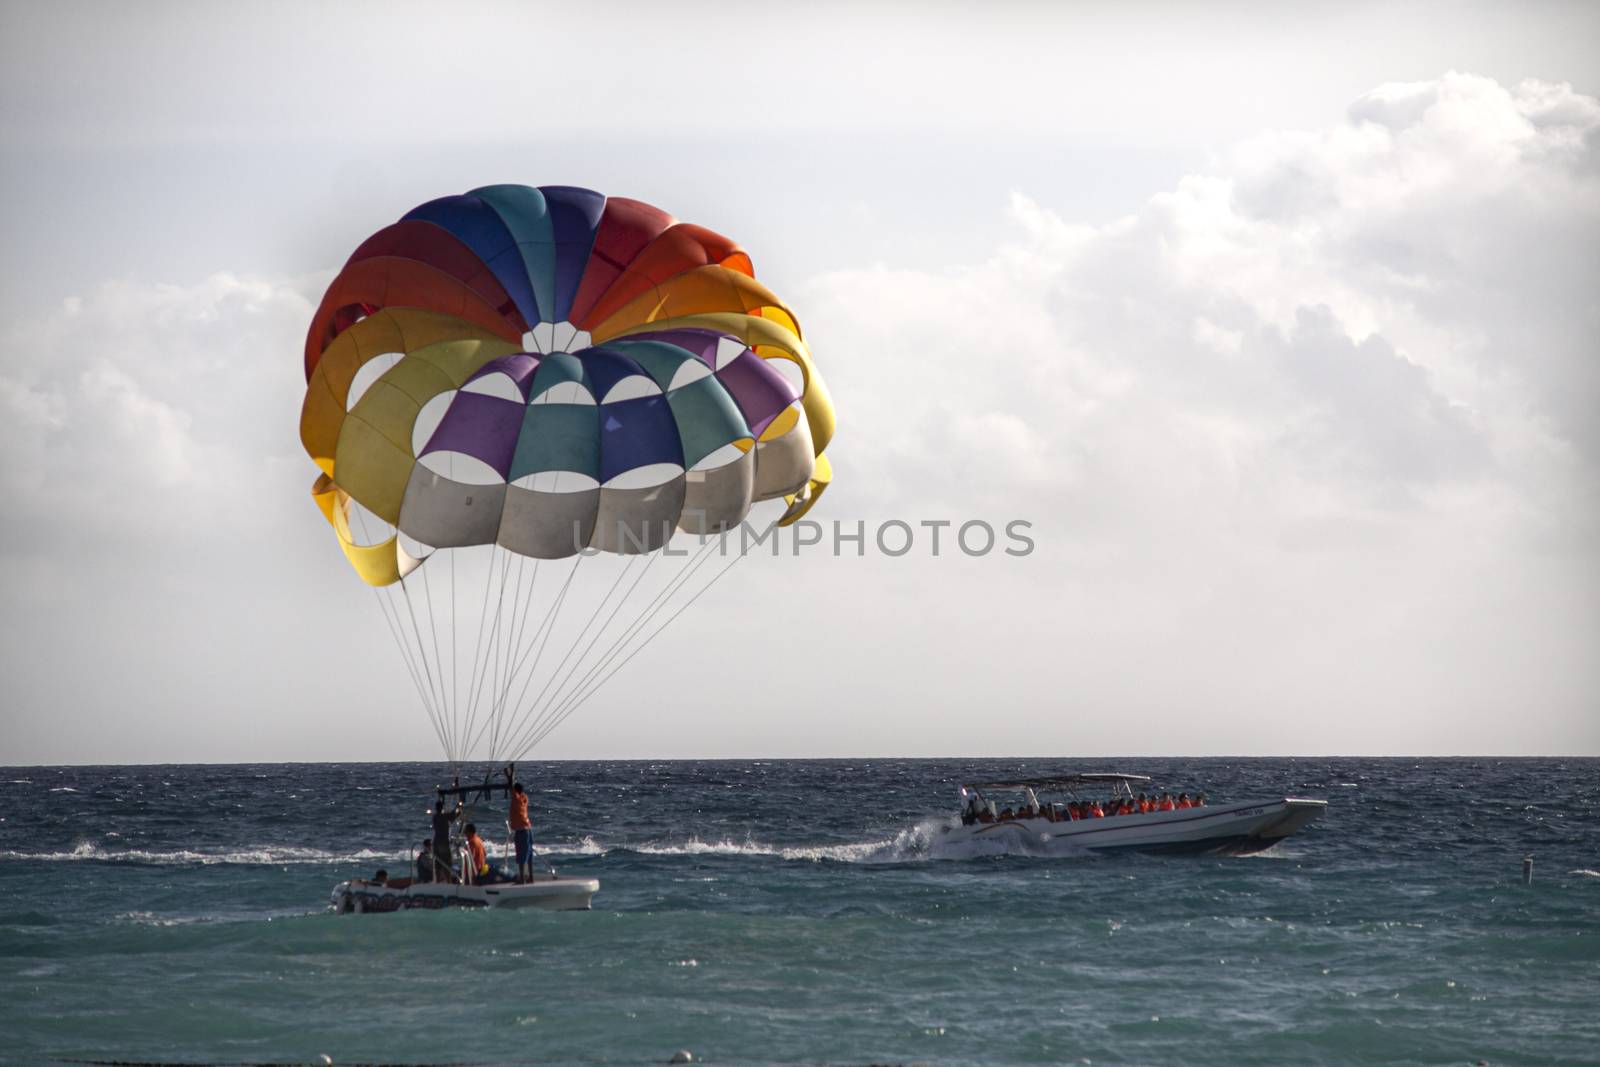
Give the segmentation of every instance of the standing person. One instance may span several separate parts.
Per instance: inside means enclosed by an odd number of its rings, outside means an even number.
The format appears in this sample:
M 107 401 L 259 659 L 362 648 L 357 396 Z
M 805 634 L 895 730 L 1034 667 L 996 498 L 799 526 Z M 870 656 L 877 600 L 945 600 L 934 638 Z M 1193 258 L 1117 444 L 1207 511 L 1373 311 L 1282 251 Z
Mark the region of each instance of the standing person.
M 433 882 L 434 868 L 431 844 L 427 839 L 420 842 L 418 853 L 415 858 L 415 882 L 420 883 Z
M 432 816 L 432 848 L 434 860 L 434 881 L 451 881 L 452 863 L 450 853 L 450 827 L 461 812 L 461 802 L 458 798 L 454 809 L 447 812 L 444 807 L 444 801 L 442 795 L 436 801 Z
M 528 797 L 522 784 L 516 781 L 512 787 L 508 825 L 513 832 L 517 866 L 518 870 L 516 880 L 519 885 L 532 880 L 531 845 L 531 823 L 528 812 Z

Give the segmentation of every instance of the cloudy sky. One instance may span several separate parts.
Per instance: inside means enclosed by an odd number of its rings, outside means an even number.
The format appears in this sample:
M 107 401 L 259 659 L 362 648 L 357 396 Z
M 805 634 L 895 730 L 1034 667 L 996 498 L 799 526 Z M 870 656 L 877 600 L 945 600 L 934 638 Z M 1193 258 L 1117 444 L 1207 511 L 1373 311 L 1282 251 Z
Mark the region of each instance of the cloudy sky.
M 439 6 L 0 4 L 0 483 L 9 533 L 0 547 L 0 763 L 436 758 L 439 748 L 371 595 L 353 578 L 306 493 L 316 471 L 297 441 L 304 329 L 324 286 L 355 244 L 420 201 L 495 181 L 580 185 L 647 200 L 741 240 L 764 280 L 797 310 L 837 401 L 836 483 L 813 515 L 823 522 L 1029 520 L 1037 549 L 1025 558 L 939 553 L 748 560 L 537 750 L 542 757 L 1600 752 L 1600 9 L 1588 4 L 1348 3 L 1208 4 L 709 6 L 482 5 L 448 17 Z

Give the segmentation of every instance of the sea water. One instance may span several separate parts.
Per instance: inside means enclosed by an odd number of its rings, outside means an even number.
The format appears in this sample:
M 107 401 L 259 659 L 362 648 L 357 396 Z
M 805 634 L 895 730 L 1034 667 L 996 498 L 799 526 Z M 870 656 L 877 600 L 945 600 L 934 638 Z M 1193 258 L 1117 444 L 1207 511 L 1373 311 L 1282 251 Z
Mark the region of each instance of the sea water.
M 55 1060 L 233 1062 L 647 1064 L 687 1048 L 701 1061 L 726 1064 L 1600 1064 L 1600 759 L 1111 759 L 526 763 L 538 849 L 564 873 L 601 879 L 593 912 L 449 912 L 338 916 L 328 906 L 332 885 L 385 867 L 398 876 L 429 829 L 424 810 L 445 771 L 426 763 L 0 769 L 0 1062 L 33 1064 Z M 1171 790 L 1205 788 L 1215 801 L 1289 795 L 1327 798 L 1326 817 L 1270 852 L 1249 858 L 971 854 L 940 843 L 963 780 L 1106 768 L 1148 774 Z M 501 815 L 485 810 L 480 820 L 501 843 Z

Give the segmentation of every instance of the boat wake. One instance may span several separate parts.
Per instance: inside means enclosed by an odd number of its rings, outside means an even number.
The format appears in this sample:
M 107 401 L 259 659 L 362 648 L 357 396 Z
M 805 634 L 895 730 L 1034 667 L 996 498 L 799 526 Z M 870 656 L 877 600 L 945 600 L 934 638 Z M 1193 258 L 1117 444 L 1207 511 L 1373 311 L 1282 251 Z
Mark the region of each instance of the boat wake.
M 784 845 L 771 844 L 748 838 L 741 840 L 731 838 L 709 839 L 693 836 L 683 840 L 640 842 L 603 842 L 589 835 L 570 845 L 549 845 L 543 850 L 550 855 L 583 856 L 625 855 L 702 857 L 707 856 L 760 858 L 793 861 L 877 864 L 894 864 L 927 861 L 962 861 L 1010 855 L 1062 857 L 1089 853 L 1061 842 L 1047 843 L 1042 839 L 1021 840 L 1018 835 L 946 841 L 942 832 L 951 822 L 945 818 L 929 818 L 891 836 L 855 842 Z

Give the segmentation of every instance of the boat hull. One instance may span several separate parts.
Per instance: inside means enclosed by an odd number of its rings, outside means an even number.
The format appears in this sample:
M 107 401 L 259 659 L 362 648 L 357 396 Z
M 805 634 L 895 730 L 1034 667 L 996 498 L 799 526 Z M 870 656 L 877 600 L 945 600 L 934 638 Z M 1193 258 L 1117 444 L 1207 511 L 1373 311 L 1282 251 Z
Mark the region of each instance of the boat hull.
M 342 914 L 376 912 L 380 913 L 416 909 L 427 910 L 492 908 L 558 910 L 589 910 L 593 896 L 599 889 L 599 879 L 557 877 L 543 879 L 524 884 L 460 885 L 425 883 L 399 888 L 356 882 L 343 882 L 334 888 L 332 898 L 335 911 Z
M 1243 855 L 1267 850 L 1321 816 L 1326 808 L 1326 801 L 1297 798 L 1281 798 L 1176 810 L 1061 822 L 1040 817 L 951 826 L 941 838 L 941 842 L 980 841 L 1008 842 L 1025 851 L 1134 851 L 1150 853 L 1201 855 Z

